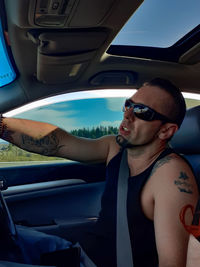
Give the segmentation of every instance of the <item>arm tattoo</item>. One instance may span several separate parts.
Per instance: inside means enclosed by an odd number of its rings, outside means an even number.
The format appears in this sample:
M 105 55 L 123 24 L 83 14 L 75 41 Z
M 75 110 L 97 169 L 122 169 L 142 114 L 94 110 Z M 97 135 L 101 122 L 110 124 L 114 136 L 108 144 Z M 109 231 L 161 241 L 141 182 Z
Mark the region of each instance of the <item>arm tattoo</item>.
M 57 132 L 60 129 L 56 129 L 51 133 L 41 138 L 40 137 L 36 138 L 33 138 L 27 135 L 23 134 L 21 134 L 21 140 L 20 144 L 16 145 L 23 149 L 31 152 L 40 154 L 48 156 L 54 156 L 59 150 L 64 145 L 59 145 L 59 140 L 57 136 Z M 8 130 L 8 128 L 6 124 L 4 124 L 3 127 L 2 136 L 1 138 L 13 144 L 15 144 L 13 136 L 15 133 L 14 131 Z
M 157 161 L 152 170 L 149 178 L 155 173 L 158 168 L 165 164 L 169 162 L 173 157 L 171 154 L 171 156 L 169 155 L 163 158 L 158 161 Z
M 24 134 L 21 136 L 22 140 L 22 149 L 24 149 L 44 155 L 48 156 L 52 156 L 56 154 L 61 147 L 64 147 L 61 145 L 59 145 L 59 141 L 57 136 L 55 132 L 56 130 L 54 131 L 46 136 L 45 136 L 41 138 L 33 138 L 29 136 Z
M 2 137 L 1 138 L 11 143 L 13 143 L 13 140 L 12 135 L 15 133 L 13 131 L 9 130 L 8 129 L 7 125 L 5 124 L 3 124 Z
M 189 184 L 189 178 L 186 172 L 181 171 L 179 176 L 178 179 L 175 180 L 174 183 L 176 185 L 180 192 L 186 193 L 188 194 L 192 194 L 193 192 L 193 186 L 190 182 Z M 173 155 L 169 155 L 156 162 L 156 164 L 154 166 L 150 175 L 150 177 L 155 173 L 157 169 L 167 163 L 172 159 L 175 157 Z
M 193 185 L 188 182 L 189 178 L 186 173 L 181 171 L 180 174 L 180 175 L 177 180 L 174 181 L 174 183 L 178 188 L 180 192 L 185 192 L 183 193 L 191 194 L 193 193 L 192 188 L 193 190 Z

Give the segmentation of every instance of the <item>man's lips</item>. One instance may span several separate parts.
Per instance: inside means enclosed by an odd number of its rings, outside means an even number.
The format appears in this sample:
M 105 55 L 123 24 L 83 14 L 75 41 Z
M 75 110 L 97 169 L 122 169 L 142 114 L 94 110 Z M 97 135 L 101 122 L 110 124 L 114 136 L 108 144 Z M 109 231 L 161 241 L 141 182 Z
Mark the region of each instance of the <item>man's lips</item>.
M 121 135 L 129 135 L 130 134 L 130 130 L 124 125 L 121 125 L 119 131 Z

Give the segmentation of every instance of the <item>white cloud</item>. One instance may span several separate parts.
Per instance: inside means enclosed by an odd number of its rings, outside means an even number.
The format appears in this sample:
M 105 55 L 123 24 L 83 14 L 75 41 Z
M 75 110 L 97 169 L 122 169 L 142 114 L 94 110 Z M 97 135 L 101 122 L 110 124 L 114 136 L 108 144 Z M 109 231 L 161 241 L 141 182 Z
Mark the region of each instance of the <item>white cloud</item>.
M 67 114 L 64 114 L 63 111 L 60 111 L 52 109 L 36 109 L 38 110 L 28 111 L 23 114 L 23 113 L 16 117 L 24 118 L 26 119 L 27 118 L 33 120 L 50 123 L 55 125 L 63 129 L 67 129 L 65 130 L 70 131 L 73 129 L 78 127 L 78 121 L 73 115 L 77 114 L 76 113 L 76 111 L 70 110 L 72 111 L 67 111 Z M 73 118 L 70 118 L 70 116 L 73 116 Z
M 111 126 L 115 127 L 119 127 L 119 126 L 121 122 L 122 121 L 119 120 L 115 121 L 111 122 L 113 121 L 101 121 L 100 124 L 101 125 L 106 127 Z
M 112 111 L 118 111 L 116 112 L 122 111 L 122 107 L 125 99 L 119 98 L 109 98 L 107 99 L 106 100 L 106 104 L 108 109 Z
M 122 109 L 125 99 L 130 97 L 137 91 L 135 90 L 126 90 L 126 93 L 125 93 L 119 97 L 114 97 L 113 95 L 113 98 L 108 98 L 106 99 L 107 103 L 107 108 L 112 111 L 118 111 L 116 112 L 122 111 Z

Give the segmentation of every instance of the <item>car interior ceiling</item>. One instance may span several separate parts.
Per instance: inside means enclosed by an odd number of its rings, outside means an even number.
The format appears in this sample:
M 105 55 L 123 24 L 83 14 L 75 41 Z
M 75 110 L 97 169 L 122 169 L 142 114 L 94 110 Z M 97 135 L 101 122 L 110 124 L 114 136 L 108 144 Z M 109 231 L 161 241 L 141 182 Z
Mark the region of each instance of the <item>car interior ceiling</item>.
M 10 0 L 1 1 L 1 10 L 5 8 L 7 17 L 2 16 L 4 29 L 8 32 L 11 48 L 10 52 L 16 65 L 16 69 L 19 75 L 15 83 L 5 87 L 6 93 L 10 90 L 10 100 L 5 99 L 3 87 L 0 94 L 2 112 L 44 97 L 66 92 L 107 88 L 138 88 L 145 81 L 157 76 L 169 79 L 176 83 L 184 91 L 196 91 L 200 90 L 199 75 L 200 64 L 199 27 L 175 45 L 167 49 L 136 47 L 109 46 L 112 41 L 121 28 L 140 5 L 144 1 L 134 1 L 124 0 L 114 0 L 104 1 L 102 5 L 100 0 L 88 0 L 84 3 L 70 0 L 67 9 L 70 13 L 65 18 L 65 24 L 57 25 L 60 19 L 58 15 L 55 26 L 44 19 L 36 20 L 39 6 L 35 6 L 36 0 L 27 1 L 19 0 L 14 1 Z M 40 5 L 40 1 L 36 3 Z

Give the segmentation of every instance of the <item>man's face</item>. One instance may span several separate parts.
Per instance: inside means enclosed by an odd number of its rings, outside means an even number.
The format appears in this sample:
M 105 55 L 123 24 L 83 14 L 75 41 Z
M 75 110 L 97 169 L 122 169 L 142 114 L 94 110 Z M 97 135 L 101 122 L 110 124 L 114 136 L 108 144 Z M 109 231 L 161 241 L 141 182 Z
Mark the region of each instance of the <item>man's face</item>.
M 121 143 L 122 146 L 126 144 L 128 147 L 145 145 L 155 141 L 158 137 L 159 130 L 163 126 L 162 121 L 158 120 L 150 121 L 145 121 L 136 117 L 133 112 L 133 108 L 131 108 L 124 113 L 124 117 L 120 126 L 119 131 L 119 144 Z M 172 99 L 170 95 L 166 92 L 158 87 L 154 86 L 149 86 L 147 85 L 140 88 L 131 98 L 134 103 L 143 104 L 148 106 L 163 115 L 167 116 L 168 112 L 167 111 L 171 106 Z

